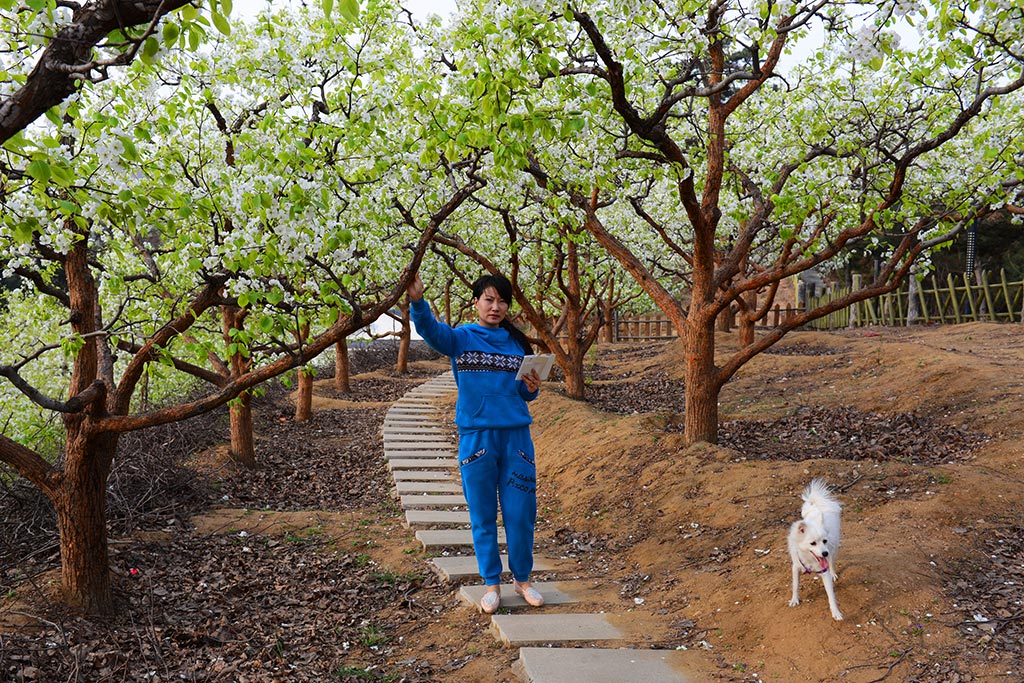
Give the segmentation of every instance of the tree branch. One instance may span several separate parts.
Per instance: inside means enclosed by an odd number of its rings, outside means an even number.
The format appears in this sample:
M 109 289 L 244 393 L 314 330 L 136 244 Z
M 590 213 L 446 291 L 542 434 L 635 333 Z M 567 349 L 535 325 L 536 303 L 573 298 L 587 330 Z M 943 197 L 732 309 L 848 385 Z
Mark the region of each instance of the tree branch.
M 152 30 L 160 19 L 168 13 L 189 4 L 191 0 L 94 0 L 76 10 L 71 23 L 60 30 L 50 41 L 23 86 L 0 102 L 0 145 L 25 128 L 52 107 L 59 104 L 72 94 L 83 77 L 82 71 L 92 68 L 92 50 L 112 31 L 146 24 Z M 129 63 L 134 56 L 134 52 L 122 54 L 122 62 Z

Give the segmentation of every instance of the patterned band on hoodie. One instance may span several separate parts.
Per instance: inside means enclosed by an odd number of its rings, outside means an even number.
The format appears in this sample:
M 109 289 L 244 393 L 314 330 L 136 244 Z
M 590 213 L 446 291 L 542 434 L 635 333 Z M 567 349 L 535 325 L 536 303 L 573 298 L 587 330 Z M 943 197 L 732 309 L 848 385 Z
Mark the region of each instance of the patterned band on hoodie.
M 523 360 L 522 356 L 473 351 L 468 351 L 458 356 L 455 362 L 458 372 L 506 372 L 517 373 Z

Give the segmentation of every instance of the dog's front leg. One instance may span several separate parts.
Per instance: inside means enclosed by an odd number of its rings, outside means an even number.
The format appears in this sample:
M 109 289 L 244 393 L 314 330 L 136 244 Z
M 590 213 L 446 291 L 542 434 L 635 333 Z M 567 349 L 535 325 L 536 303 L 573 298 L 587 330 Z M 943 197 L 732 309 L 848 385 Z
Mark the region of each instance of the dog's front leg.
M 821 576 L 827 595 L 832 616 L 836 620 L 843 620 L 843 616 L 838 607 L 835 595 L 834 579 L 831 571 L 825 571 Z
M 792 565 L 792 595 L 788 605 L 792 607 L 800 604 L 799 595 L 799 587 L 800 575 L 802 571 L 802 567 L 798 563 L 794 562 Z

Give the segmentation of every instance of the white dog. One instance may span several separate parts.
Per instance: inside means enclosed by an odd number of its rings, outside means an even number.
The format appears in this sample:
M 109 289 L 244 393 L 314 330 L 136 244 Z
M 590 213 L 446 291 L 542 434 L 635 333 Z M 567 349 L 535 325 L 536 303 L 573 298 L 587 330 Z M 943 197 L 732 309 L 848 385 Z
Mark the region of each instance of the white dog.
M 802 519 L 792 523 L 788 538 L 788 546 L 792 561 L 792 596 L 788 605 L 793 606 L 799 605 L 799 583 L 801 574 L 819 574 L 826 591 L 832 616 L 836 620 L 843 620 L 835 595 L 834 582 L 837 577 L 836 568 L 836 558 L 840 543 L 840 521 L 841 505 L 823 480 L 816 477 L 805 489 L 802 494 L 803 505 L 801 511 Z

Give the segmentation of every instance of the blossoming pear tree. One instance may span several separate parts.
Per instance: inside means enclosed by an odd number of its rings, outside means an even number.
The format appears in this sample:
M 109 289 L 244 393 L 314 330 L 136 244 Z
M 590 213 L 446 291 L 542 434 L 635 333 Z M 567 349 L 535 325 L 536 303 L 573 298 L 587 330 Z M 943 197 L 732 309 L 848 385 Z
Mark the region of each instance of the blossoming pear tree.
M 531 326 L 536 340 L 547 351 L 553 353 L 564 374 L 567 394 L 576 398 L 585 397 L 583 366 L 587 351 L 594 345 L 611 309 L 637 296 L 638 292 L 615 261 L 582 229 L 579 217 L 565 214 L 559 197 L 538 192 L 531 178 L 511 164 L 515 157 L 507 155 L 510 127 L 516 136 L 536 125 L 556 126 L 544 113 L 533 114 L 522 102 L 508 97 L 509 91 L 501 84 L 489 90 L 488 76 L 496 69 L 523 84 L 532 66 L 500 39 L 500 28 L 489 20 L 492 15 L 484 6 L 470 6 L 445 29 L 426 34 L 424 54 L 437 65 L 446 83 L 446 97 L 440 108 L 475 106 L 480 128 L 462 132 L 478 148 L 487 152 L 480 174 L 488 179 L 487 186 L 471 198 L 467 209 L 436 234 L 437 252 L 452 273 L 467 287 L 481 270 L 507 276 L 512 284 L 519 319 Z
M 53 504 L 59 524 L 63 595 L 68 603 L 93 614 L 113 610 L 106 536 L 106 483 L 122 433 L 185 419 L 224 405 L 268 379 L 299 367 L 397 303 L 436 231 L 482 183 L 474 176 L 475 156 L 456 143 L 450 157 L 425 160 L 413 150 L 437 134 L 430 111 L 406 109 L 417 100 L 394 96 L 395 92 L 431 87 L 398 35 L 389 35 L 383 64 L 349 81 L 341 96 L 323 86 L 277 91 L 259 116 L 229 117 L 222 111 L 231 91 L 239 98 L 237 112 L 253 111 L 249 86 L 265 78 L 252 72 L 245 83 L 207 83 L 178 69 L 165 86 L 146 78 L 141 61 L 125 79 L 83 92 L 71 114 L 30 133 L 3 161 L 14 170 L 29 159 L 42 160 L 59 173 L 10 172 L 1 198 L 0 262 L 17 287 L 3 294 L 7 311 L 27 314 L 0 353 L 0 378 L 35 407 L 60 419 L 63 433 L 62 457 L 52 462 L 23 434 L 0 434 L 0 461 L 37 486 Z M 315 39 L 327 55 L 335 43 L 358 35 L 364 56 L 378 48 L 354 23 L 344 28 L 325 17 L 303 17 L 309 28 L 247 38 L 264 51 L 262 66 L 293 69 L 285 55 L 301 53 Z M 380 2 L 380 15 L 362 12 L 360 21 L 394 27 L 398 10 Z M 137 399 L 145 377 L 162 388 L 162 394 L 146 404 Z M 203 379 L 205 388 L 187 395 L 173 376 Z M 243 121 L 229 139 L 220 127 L 214 108 L 228 121 Z M 254 324 L 225 323 L 224 306 Z M 227 373 L 216 364 L 240 357 L 247 361 Z M 359 71 L 375 60 L 343 66 Z M 308 85 L 323 75 L 307 69 Z
M 978 136 L 979 122 L 1015 102 L 1024 83 L 1019 10 L 996 2 L 973 3 L 969 13 L 958 4 L 898 2 L 867 3 L 692 0 L 674 5 L 641 2 L 531 3 L 489 15 L 496 53 L 513 54 L 533 69 L 488 69 L 482 92 L 501 92 L 533 115 L 520 136 L 511 122 L 505 133 L 503 155 L 529 170 L 542 188 L 562 196 L 582 218 L 585 228 L 625 267 L 673 323 L 686 348 L 684 427 L 687 442 L 717 440 L 719 390 L 744 364 L 795 328 L 830 312 L 896 288 L 915 260 L 940 235 L 951 236 L 965 195 L 989 192 L 1007 173 L 1000 154 L 959 174 L 957 195 L 940 197 L 934 182 L 952 139 Z M 842 259 L 849 246 L 888 243 L 877 277 L 849 295 L 788 318 L 726 358 L 715 359 L 715 318 L 735 305 L 750 322 L 763 316 L 782 282 L 806 270 Z M 782 61 L 813 28 L 821 28 L 825 43 L 798 68 L 784 71 Z M 912 51 L 901 48 L 892 27 L 910 21 L 921 29 L 921 45 Z M 536 123 L 537 112 L 546 110 L 561 127 Z

